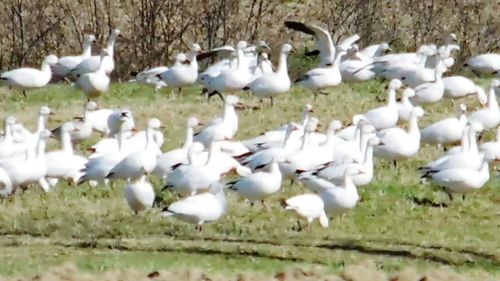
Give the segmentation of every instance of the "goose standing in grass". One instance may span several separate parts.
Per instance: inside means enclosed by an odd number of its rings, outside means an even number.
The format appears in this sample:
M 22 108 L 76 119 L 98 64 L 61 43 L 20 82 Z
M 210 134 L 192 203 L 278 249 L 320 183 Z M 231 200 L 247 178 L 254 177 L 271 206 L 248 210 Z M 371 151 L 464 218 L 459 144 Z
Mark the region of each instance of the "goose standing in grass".
M 110 79 L 106 73 L 106 58 L 110 55 L 104 50 L 102 50 L 100 58 L 100 63 L 98 69 L 95 71 L 87 72 L 79 76 L 75 84 L 82 89 L 86 95 L 87 99 L 96 98 L 107 91 L 109 87 L 110 83 Z
M 483 187 L 490 177 L 488 162 L 492 160 L 482 155 L 482 160 L 479 169 L 455 168 L 434 171 L 430 171 L 423 176 L 428 178 L 438 185 L 443 187 L 451 200 L 453 199 L 452 194 L 457 193 L 463 194 L 472 192 Z
M 114 111 L 110 109 L 103 108 L 99 108 L 97 104 L 93 100 L 87 103 L 85 110 L 84 115 L 85 120 L 91 124 L 93 130 L 105 136 L 110 136 L 110 130 L 108 120 Z
M 238 105 L 239 101 L 238 97 L 230 95 L 226 98 L 224 106 L 223 116 L 215 119 L 208 126 L 204 128 L 198 133 L 194 134 L 194 141 L 201 142 L 204 146 L 208 146 L 215 135 L 219 134 L 223 136 L 222 139 L 232 139 L 236 133 L 238 129 L 238 117 L 235 111 L 235 106 Z
M 251 202 L 260 201 L 264 204 L 264 199 L 277 192 L 280 190 L 282 182 L 282 177 L 278 163 L 284 159 L 280 157 L 274 157 L 269 165 L 268 164 L 269 171 L 259 171 L 233 182 L 229 183 L 229 189 L 237 192 L 241 196 L 247 199 Z
M 60 130 L 60 137 L 62 146 L 61 150 L 47 152 L 45 157 L 47 169 L 46 173 L 46 177 L 51 178 L 63 179 L 75 184 L 83 174 L 81 170 L 85 168 L 85 164 L 89 161 L 84 157 L 79 155 L 75 155 L 72 146 L 70 132 L 76 129 L 72 123 L 65 123 Z
M 194 130 L 199 124 L 198 119 L 194 117 L 190 117 L 187 121 L 185 140 L 184 145 L 180 148 L 172 150 L 162 154 L 158 157 L 156 166 L 152 173 L 166 181 L 168 175 L 173 169 L 176 165 L 181 164 L 187 164 L 188 160 L 188 151 L 193 143 L 193 138 Z
M 401 101 L 397 103 L 398 117 L 399 115 L 398 121 L 408 121 L 410 117 L 411 111 L 414 107 L 410 100 L 415 94 L 414 90 L 410 88 L 406 88 L 402 93 Z
M 144 149 L 129 154 L 114 166 L 107 175 L 106 178 L 111 179 L 125 179 L 129 180 L 136 179 L 145 174 L 152 172 L 156 165 L 159 152 L 157 144 L 153 140 L 155 131 L 159 130 L 162 126 L 160 120 L 153 118 L 148 121 L 148 127 L 146 131 L 146 143 Z
M 161 66 L 150 68 L 136 74 L 134 79 L 133 79 L 128 82 L 135 82 L 142 83 L 153 86 L 156 92 L 157 91 L 164 87 L 168 87 L 167 86 L 166 82 L 161 79 L 161 74 L 167 71 L 170 67 Z M 174 67 L 176 67 L 187 62 L 187 58 L 186 54 L 182 53 L 178 53 L 175 60 Z
M 479 76 L 481 74 L 492 74 L 496 71 L 500 69 L 500 54 L 494 53 L 487 53 L 485 54 L 481 54 L 477 56 L 471 58 L 467 60 L 464 66 L 469 69 L 474 73 Z
M 387 105 L 369 110 L 363 116 L 367 122 L 378 130 L 381 130 L 393 127 L 397 124 L 398 118 L 398 109 L 396 103 L 396 90 L 402 87 L 402 81 L 393 78 L 389 85 L 388 98 Z
M 333 163 L 329 165 L 323 166 L 320 169 L 313 171 L 308 172 L 318 177 L 325 179 L 330 182 L 336 185 L 340 185 L 344 180 L 345 171 L 349 169 L 355 168 L 364 172 L 356 175 L 352 175 L 351 179 L 356 186 L 363 186 L 368 184 L 372 181 L 374 169 L 373 165 L 373 147 L 380 144 L 380 140 L 376 137 L 372 137 L 366 141 L 367 143 L 363 152 L 364 153 L 363 158 L 359 163 L 347 163 L 337 164 Z
M 193 84 L 197 81 L 198 73 L 198 65 L 197 56 L 202 50 L 201 46 L 195 42 L 191 47 L 191 51 L 185 61 L 179 64 L 176 64 L 168 69 L 164 72 L 158 75 L 167 85 L 170 89 L 178 89 L 178 95 L 180 96 L 182 88 Z
M 221 183 L 217 182 L 210 186 L 210 189 L 206 192 L 187 197 L 173 203 L 162 210 L 161 215 L 165 217 L 172 216 L 189 223 L 196 224 L 196 228 L 198 231 L 202 231 L 204 223 L 209 223 L 218 220 L 226 211 L 227 207 L 227 203 L 224 191 L 224 187 Z
M 329 189 L 325 190 L 319 194 L 320 197 L 324 203 L 324 209 L 327 215 L 332 216 L 340 214 L 347 212 L 355 207 L 360 198 L 357 189 L 355 185 L 352 181 L 352 176 L 358 175 L 364 172 L 354 167 L 351 167 L 345 170 L 342 184 Z
M 245 58 L 244 51 L 247 47 L 247 42 L 243 41 L 237 42 L 236 55 L 236 59 L 234 63 L 231 63 L 229 68 L 222 71 L 216 76 L 211 78 L 207 81 L 205 83 L 208 95 L 208 99 L 215 95 L 219 95 L 223 99 L 223 94 L 231 94 L 243 89 L 255 79 L 253 73 L 249 67 L 248 61 Z
M 393 161 L 395 166 L 397 161 L 406 159 L 416 154 L 420 147 L 420 131 L 418 125 L 418 119 L 424 115 L 424 110 L 420 107 L 416 107 L 412 109 L 408 129 L 407 131 L 400 128 L 391 128 L 380 131 L 377 135 L 379 138 L 381 143 L 374 147 L 374 153 L 376 157 L 378 157 Z
M 309 71 L 295 80 L 295 83 L 308 89 L 312 91 L 314 95 L 314 99 L 316 99 L 318 94 L 326 95 L 327 93 L 323 92 L 323 90 L 332 87 L 339 85 L 342 81 L 342 76 L 339 68 L 340 60 L 346 52 L 343 50 L 339 50 L 336 54 L 334 61 L 323 66 L 320 66 Z
M 221 138 L 220 134 L 211 141 L 207 157 L 203 153 L 204 148 L 202 144 L 198 142 L 192 144 L 188 152 L 188 165 L 181 165 L 173 170 L 168 176 L 167 184 L 164 188 L 170 188 L 183 196 L 191 196 L 198 193 L 206 191 L 214 183 L 220 180 L 221 176 L 221 172 L 217 157 L 218 148 L 216 142 Z
M 126 200 L 130 208 L 137 214 L 141 211 L 149 209 L 153 206 L 154 201 L 155 197 L 155 193 L 153 188 L 151 184 L 147 179 L 146 175 L 142 175 L 139 179 L 135 181 L 128 184 L 125 189 L 125 194 Z
M 4 72 L 0 75 L 0 84 L 3 84 L 13 88 L 21 90 L 22 94 L 26 97 L 26 90 L 41 88 L 46 86 L 50 81 L 52 76 L 51 67 L 57 64 L 58 60 L 57 56 L 53 55 L 48 55 L 43 61 L 41 65 L 41 69 L 29 68 L 25 67 L 16 69 L 10 71 Z
M 327 228 L 329 225 L 329 220 L 325 213 L 323 200 L 318 195 L 314 194 L 301 194 L 282 201 L 282 204 L 285 210 L 290 210 L 295 212 L 298 216 L 306 219 L 309 225 L 312 223 L 314 219 L 318 219 L 320 223 L 323 228 Z M 299 224 L 299 232 L 300 230 L 300 221 Z
M 485 129 L 491 129 L 497 127 L 500 123 L 500 112 L 498 104 L 496 99 L 496 95 L 495 91 L 500 88 L 500 80 L 494 78 L 491 82 L 489 91 L 487 104 L 486 108 L 484 108 L 470 114 L 468 120 L 471 122 L 481 123 Z
M 8 174 L 14 189 L 22 185 L 38 182 L 45 192 L 49 191 L 50 187 L 45 178 L 47 168 L 45 154 L 46 143 L 51 134 L 49 130 L 44 130 L 38 134 L 39 136 L 36 148 L 36 155 L 29 155 L 25 158 L 11 158 L 0 162 L 0 167 Z
M 71 72 L 74 77 L 78 77 L 84 74 L 88 73 L 95 72 L 102 66 L 104 68 L 104 72 L 108 77 L 115 68 L 114 53 L 114 47 L 116 42 L 119 37 L 123 37 L 118 29 L 112 30 L 110 35 L 106 47 L 102 50 L 107 54 L 103 59 L 101 54 L 101 56 L 92 56 L 81 61 Z
M 417 105 L 433 103 L 438 102 L 443 97 L 444 93 L 444 83 L 442 79 L 443 74 L 447 69 L 441 61 L 436 66 L 434 73 L 434 81 L 422 83 L 414 88 L 415 92 L 415 96 L 411 100 L 412 104 Z
M 58 63 L 53 68 L 53 75 L 58 78 L 61 79 L 65 78 L 71 71 L 73 69 L 81 62 L 85 59 L 90 58 L 92 54 L 92 45 L 96 43 L 96 39 L 94 35 L 90 34 L 86 34 L 88 35 L 84 35 L 83 44 L 83 52 L 81 55 L 69 56 L 65 56 L 58 59 Z
M 455 143 L 460 141 L 463 135 L 465 127 L 467 123 L 467 118 L 466 114 L 467 110 L 466 106 L 464 104 L 460 104 L 457 109 L 457 117 L 447 118 L 434 123 L 421 130 L 421 139 L 422 143 L 427 143 L 438 146 L 439 149 L 442 146 Z
M 461 76 L 451 76 L 445 77 L 443 79 L 445 89 L 444 92 L 444 98 L 454 99 L 458 99 L 472 95 L 476 95 L 480 104 L 484 106 L 487 102 L 487 96 L 482 88 L 469 79 L 465 77 Z
M 480 168 L 482 157 L 478 150 L 476 138 L 477 134 L 483 130 L 482 124 L 478 123 L 470 123 L 466 128 L 465 132 L 463 133 L 467 135 L 467 141 L 463 147 L 458 152 L 445 154 L 445 155 L 418 169 L 424 176 L 430 172 L 434 172 L 449 169 L 453 169 L 457 168 L 462 169 L 474 169 L 476 170 Z
M 287 56 L 294 50 L 290 44 L 284 44 L 281 49 L 278 66 L 276 72 L 268 73 L 261 76 L 246 86 L 244 89 L 249 89 L 252 94 L 260 98 L 260 99 L 269 97 L 271 101 L 271 107 L 273 104 L 273 97 L 288 92 L 290 89 L 291 84 L 290 79 L 288 74 L 287 61 Z
M 125 148 L 124 145 L 128 134 L 131 129 L 129 121 L 129 116 L 126 114 L 122 114 L 120 131 L 117 135 L 118 145 L 119 148 L 118 152 L 114 151 L 105 153 L 94 157 L 90 157 L 88 162 L 83 170 L 84 174 L 78 181 L 78 185 L 88 181 L 106 182 L 106 177 L 109 173 L 121 160 L 127 156 L 128 152 Z
M 479 148 L 481 152 L 483 152 L 488 159 L 496 159 L 500 160 L 500 126 L 498 127 L 497 128 L 496 137 L 495 141 L 486 142 L 482 144 L 481 144 Z
M 12 192 L 13 188 L 12 183 L 9 176 L 6 171 L 2 168 L 0 168 L 0 196 L 4 198 L 9 196 Z
M 12 125 L 16 124 L 16 118 L 12 116 L 8 116 L 5 121 L 4 128 L 4 134 L 2 139 L 0 139 L 0 159 L 8 157 L 12 155 L 14 151 L 13 149 L 14 143 L 14 141 L 12 131 Z

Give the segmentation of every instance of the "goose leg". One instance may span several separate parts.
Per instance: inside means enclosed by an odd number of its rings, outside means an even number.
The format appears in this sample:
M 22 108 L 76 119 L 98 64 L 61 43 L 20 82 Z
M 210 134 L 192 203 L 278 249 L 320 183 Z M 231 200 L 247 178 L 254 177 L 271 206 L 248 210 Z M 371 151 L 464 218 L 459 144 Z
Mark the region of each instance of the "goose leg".
M 181 93 L 182 89 L 180 86 L 178 89 L 178 97 L 180 98 L 181 97 Z
M 275 106 L 274 105 L 273 98 L 272 96 L 270 97 L 271 103 L 271 107 Z
M 27 98 L 26 92 L 23 90 L 22 93 L 23 97 L 26 98 Z

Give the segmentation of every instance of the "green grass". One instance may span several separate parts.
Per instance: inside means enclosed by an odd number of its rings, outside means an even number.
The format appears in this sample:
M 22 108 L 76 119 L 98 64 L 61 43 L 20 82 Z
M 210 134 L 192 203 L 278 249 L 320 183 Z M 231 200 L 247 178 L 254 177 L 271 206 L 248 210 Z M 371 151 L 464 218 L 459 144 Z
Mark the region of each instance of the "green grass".
M 36 185 L 0 203 L 0 275 L 32 275 L 67 261 L 73 262 L 84 271 L 103 271 L 113 269 L 136 269 L 144 272 L 167 268 L 198 268 L 215 273 L 259 272 L 270 274 L 292 266 L 317 267 L 328 272 L 340 272 L 348 265 L 369 259 L 374 261 L 378 268 L 392 273 L 409 266 L 422 270 L 446 265 L 456 271 L 473 275 L 482 272 L 500 276 L 500 238 L 498 234 L 500 223 L 500 196 L 498 179 L 494 176 L 486 186 L 464 200 L 457 198 L 446 208 L 436 208 L 414 204 L 414 198 L 427 199 L 437 202 L 448 200 L 444 193 L 432 186 L 420 183 L 415 168 L 441 154 L 435 148 L 424 146 L 416 157 L 402 163 L 396 170 L 384 161 L 376 161 L 375 179 L 371 185 L 360 189 L 362 200 L 353 211 L 334 220 L 327 230 L 315 224 L 311 229 L 301 232 L 294 231 L 296 217 L 280 208 L 278 199 L 306 192 L 305 188 L 298 184 L 285 183 L 281 192 L 270 198 L 271 211 L 267 212 L 258 204 L 252 207 L 232 193 L 226 192 L 230 203 L 229 211 L 220 221 L 206 226 L 203 232 L 196 233 L 193 226 L 174 219 L 160 218 L 158 208 L 134 217 L 123 197 L 124 182 L 118 181 L 110 187 L 91 188 L 85 185 L 76 187 L 61 184 L 45 195 Z M 331 90 L 330 96 L 321 96 L 314 103 L 310 94 L 296 87 L 291 94 L 276 98 L 274 108 L 266 106 L 261 110 L 238 111 L 241 126 L 236 139 L 245 139 L 292 120 L 299 121 L 304 103 L 313 103 L 315 114 L 325 126 L 334 118 L 348 124 L 352 115 L 378 105 L 376 97 L 385 98 L 385 84 L 374 81 L 362 84 L 343 85 Z M 143 127 L 149 117 L 158 117 L 166 125 L 164 151 L 181 146 L 183 141 L 185 121 L 189 116 L 196 116 L 205 123 L 221 113 L 221 104 L 218 100 L 207 104 L 202 98 L 197 87 L 186 89 L 181 98 L 173 97 L 167 92 L 155 93 L 150 88 L 134 84 L 116 84 L 99 102 L 100 107 L 127 107 L 133 109 L 138 127 Z M 39 107 L 44 104 L 54 109 L 55 115 L 48 123 L 51 128 L 82 112 L 84 104 L 81 93 L 66 85 L 56 85 L 42 90 L 30 92 L 26 99 L 5 89 L 0 90 L 1 119 L 12 114 L 33 130 Z M 452 104 L 447 100 L 424 109 L 432 114 L 422 120 L 421 126 L 455 113 Z M 163 206 L 177 199 L 176 195 L 165 193 L 161 195 Z M 243 103 L 258 105 L 258 100 L 242 92 Z M 78 147 L 81 151 L 97 140 L 96 136 Z M 477 101 L 472 98 L 465 100 L 470 108 L 477 108 Z M 162 185 L 156 178 L 152 180 L 158 193 Z M 49 147 L 58 147 L 54 141 Z M 489 81 L 478 81 L 484 85 Z

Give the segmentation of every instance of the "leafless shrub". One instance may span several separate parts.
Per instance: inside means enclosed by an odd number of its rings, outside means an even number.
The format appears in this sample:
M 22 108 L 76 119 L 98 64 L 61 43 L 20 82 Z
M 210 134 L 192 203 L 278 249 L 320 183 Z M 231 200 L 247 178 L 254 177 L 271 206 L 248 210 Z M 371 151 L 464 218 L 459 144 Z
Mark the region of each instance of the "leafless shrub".
M 37 65 L 48 52 L 63 55 L 79 53 L 83 33 L 94 33 L 100 42 L 104 43 L 111 29 L 116 27 L 122 30 L 128 40 L 117 45 L 116 57 L 118 62 L 115 75 L 121 77 L 131 70 L 165 63 L 174 57 L 173 53 L 184 50 L 194 41 L 201 43 L 206 49 L 243 39 L 250 41 L 266 39 L 275 45 L 290 39 L 299 46 L 305 37 L 284 30 L 282 20 L 291 18 L 310 21 L 328 27 L 336 41 L 350 34 L 359 33 L 362 38 L 361 44 L 366 45 L 374 42 L 387 41 L 400 50 L 414 50 L 419 44 L 438 41 L 446 33 L 455 32 L 463 48 L 459 59 L 482 52 L 498 51 L 500 43 L 500 20 L 497 1 L 485 0 L 427 0 L 419 1 L 403 0 L 399 1 L 387 0 L 376 1 L 360 0 L 304 0 L 300 1 L 256 0 L 116 0 L 90 1 L 70 0 L 30 1 L 25 0 L 4 0 L 1 5 L 0 20 L 4 23 L 0 30 L 0 70 L 28 64 Z

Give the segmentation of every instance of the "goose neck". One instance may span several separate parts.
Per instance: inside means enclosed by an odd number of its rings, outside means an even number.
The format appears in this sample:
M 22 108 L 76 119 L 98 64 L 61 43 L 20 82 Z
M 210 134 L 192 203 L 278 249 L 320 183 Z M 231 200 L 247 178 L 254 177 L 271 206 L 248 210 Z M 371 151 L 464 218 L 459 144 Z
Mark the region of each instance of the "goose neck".
M 4 125 L 4 142 L 7 141 L 9 141 L 13 139 L 12 134 L 11 125 L 6 121 Z
M 388 100 L 387 104 L 389 107 L 393 107 L 396 106 L 396 89 L 390 88 L 388 94 Z
M 488 108 L 491 109 L 499 111 L 497 110 L 499 109 L 498 104 L 496 98 L 496 94 L 494 88 L 490 88 L 489 92 L 488 101 Z
M 186 130 L 186 134 L 185 141 L 183 147 L 184 150 L 187 150 L 192 145 L 193 141 L 193 134 L 194 130 L 189 125 Z
M 308 143 L 309 139 L 310 132 L 304 132 L 301 145 L 300 149 L 301 151 L 305 150 L 305 149 L 307 145 L 307 141 Z
M 73 148 L 72 146 L 70 133 L 63 130 L 61 134 L 62 151 L 69 154 L 73 154 Z
M 43 157 L 45 154 L 46 141 L 44 139 L 39 137 L 36 148 L 36 157 L 39 158 Z
M 461 152 L 465 152 L 469 151 L 470 147 L 469 140 L 469 135 L 470 127 L 468 126 L 464 129 L 461 141 Z
M 277 69 L 277 73 L 280 74 L 287 74 L 288 71 L 287 66 L 287 54 L 282 52 L 281 51 L 279 58 L 279 60 Z
M 43 132 L 41 131 L 45 130 L 45 120 L 47 118 L 43 115 L 39 115 L 38 119 L 37 132 L 38 133 Z
M 344 180 L 343 178 L 344 183 L 343 188 L 347 190 L 351 190 L 354 186 L 351 175 L 349 173 L 345 172 L 344 175 Z
M 216 141 L 214 141 L 212 140 L 209 147 L 208 155 L 207 160 L 205 164 L 206 165 L 208 165 L 214 163 L 215 160 L 216 150 L 218 147 Z
M 365 149 L 364 158 L 363 164 L 366 165 L 371 165 L 372 162 L 373 164 L 373 145 L 369 144 L 367 144 Z
M 83 58 L 87 58 L 91 56 L 91 42 L 85 42 L 83 45 L 83 51 L 82 56 Z
M 476 138 L 476 134 L 475 130 L 471 128 L 470 130 L 469 128 L 468 144 L 469 142 L 469 152 L 476 153 L 477 155 L 478 151 L 478 150 Z
M 411 116 L 409 122 L 408 130 L 408 134 L 412 135 L 413 136 L 420 136 L 420 133 L 418 125 L 418 117 L 416 116 Z

